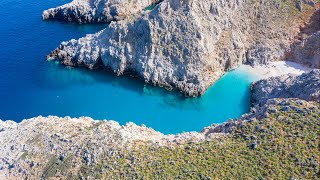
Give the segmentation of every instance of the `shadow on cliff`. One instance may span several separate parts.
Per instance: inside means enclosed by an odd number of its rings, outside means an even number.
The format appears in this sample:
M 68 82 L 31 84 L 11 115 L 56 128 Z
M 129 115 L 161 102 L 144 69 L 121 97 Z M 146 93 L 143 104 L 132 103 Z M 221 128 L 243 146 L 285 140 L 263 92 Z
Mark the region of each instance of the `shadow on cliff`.
M 142 81 L 126 76 L 117 76 L 113 73 L 107 70 L 103 69 L 90 70 L 86 68 L 82 67 L 69 67 L 62 65 L 57 61 L 45 61 L 47 65 L 43 65 L 47 68 L 42 69 L 38 72 L 39 74 L 36 84 L 41 88 L 48 89 L 64 89 L 69 88 L 73 86 L 89 86 L 93 85 L 97 83 L 109 83 L 113 86 L 124 88 L 137 93 L 142 94 L 144 85 Z
M 94 86 L 98 84 L 105 86 L 112 86 L 123 89 L 128 90 L 141 96 L 152 96 L 161 97 L 161 104 L 165 106 L 170 106 L 176 108 L 199 110 L 203 109 L 201 104 L 202 104 L 201 98 L 190 98 L 186 97 L 181 93 L 175 90 L 169 91 L 164 88 L 158 87 L 144 83 L 143 80 L 138 78 L 131 74 L 126 74 L 122 76 L 118 76 L 109 70 L 103 69 L 90 70 L 86 68 L 82 67 L 67 67 L 61 64 L 57 61 L 44 61 L 45 64 L 39 65 L 43 68 L 34 72 L 35 74 L 34 84 L 40 89 L 55 90 L 64 90 L 69 88 L 78 87 L 87 87 Z
M 45 26 L 59 26 L 65 29 L 68 29 L 68 31 L 83 31 L 82 36 L 81 34 L 78 38 L 82 37 L 86 35 L 88 31 L 92 31 L 92 33 L 95 33 L 109 26 L 110 23 L 104 23 L 84 24 L 80 24 L 73 22 L 68 22 L 56 20 L 44 20 L 46 21 L 42 21 L 42 25 Z
M 306 12 L 304 18 L 304 23 L 300 25 L 300 30 L 298 34 L 295 38 L 295 40 L 291 45 L 290 50 L 285 58 L 302 64 L 303 64 L 309 67 L 318 68 L 320 68 L 320 62 L 319 49 L 317 48 L 320 44 L 319 39 L 318 41 L 320 29 L 320 9 L 316 9 L 314 12 L 310 13 Z
M 304 34 L 309 36 L 316 32 L 320 30 L 320 9 L 315 10 L 314 12 L 309 19 L 309 21 L 305 23 L 305 25 L 300 27 L 300 30 L 299 37 L 302 38 L 301 36 Z M 298 39 L 301 40 L 303 39 Z

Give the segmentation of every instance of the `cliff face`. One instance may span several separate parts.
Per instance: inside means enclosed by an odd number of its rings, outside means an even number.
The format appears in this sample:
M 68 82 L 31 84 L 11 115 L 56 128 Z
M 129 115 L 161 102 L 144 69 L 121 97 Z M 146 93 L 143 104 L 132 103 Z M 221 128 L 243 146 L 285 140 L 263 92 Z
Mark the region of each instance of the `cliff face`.
M 313 68 L 317 68 L 320 69 L 320 27 L 318 31 L 309 35 L 302 40 L 297 42 L 293 44 L 292 51 L 292 60 L 303 64 Z M 320 25 L 320 18 L 319 20 L 319 27 Z M 318 12 L 319 12 L 320 15 L 320 9 Z
M 58 7 L 49 9 L 44 11 L 42 16 L 44 20 L 51 19 L 56 19 L 64 21 L 74 22 L 81 23 L 100 23 L 123 19 L 133 14 L 140 12 L 145 8 L 152 4 L 157 2 L 157 0 L 136 0 L 132 1 L 128 0 L 73 0 L 72 2 Z
M 266 103 L 268 99 L 277 98 L 297 98 L 309 101 L 313 101 L 320 102 L 320 70 L 312 70 L 311 72 L 303 74 L 299 76 L 286 75 L 277 77 L 272 77 L 265 80 L 261 80 L 257 82 L 252 85 L 252 100 L 253 104 L 257 104 L 262 105 Z
M 52 178 L 109 179 L 161 179 L 180 178 L 185 179 L 203 177 L 207 177 L 216 179 L 228 174 L 228 177 L 251 179 L 256 177 L 288 179 L 290 177 L 311 179 L 317 177 L 316 173 L 319 172 L 319 137 L 317 133 L 319 129 L 320 108 L 318 103 L 294 99 L 272 99 L 251 113 L 244 115 L 242 118 L 219 125 L 213 125 L 205 129 L 200 133 L 189 133 L 174 135 L 164 135 L 151 129 L 135 125 L 131 123 L 123 127 L 113 121 L 95 121 L 90 118 L 83 117 L 79 118 L 37 117 L 18 123 L 10 121 L 0 121 L 0 179 L 48 179 Z
M 203 94 L 209 86 L 215 82 L 226 70 L 233 68 L 243 63 L 258 64 L 281 59 L 289 49 L 291 41 L 298 29 L 297 16 L 291 14 L 298 11 L 294 2 L 272 1 L 249 1 L 239 0 L 235 1 L 227 0 L 221 1 L 209 0 L 164 0 L 152 10 L 117 22 L 113 22 L 104 30 L 77 40 L 72 40 L 62 43 L 58 48 L 48 55 L 48 59 L 60 59 L 63 64 L 73 66 L 85 66 L 90 68 L 107 67 L 120 76 L 127 71 L 135 73 L 146 82 L 156 85 L 179 89 L 188 96 L 198 96 Z
M 300 26 L 300 31 L 296 40 L 292 45 L 291 48 L 291 53 L 290 53 L 288 58 L 292 60 L 306 65 L 315 68 L 320 68 L 320 8 L 317 9 L 317 10 L 313 12 L 310 19 Z

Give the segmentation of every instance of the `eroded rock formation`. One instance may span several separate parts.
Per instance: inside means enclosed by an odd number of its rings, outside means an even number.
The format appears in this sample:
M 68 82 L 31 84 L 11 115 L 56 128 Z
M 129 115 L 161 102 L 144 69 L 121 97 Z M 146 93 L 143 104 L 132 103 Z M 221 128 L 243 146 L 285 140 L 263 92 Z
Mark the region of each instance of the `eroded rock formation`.
M 189 96 L 198 96 L 203 94 L 209 86 L 215 82 L 224 72 L 243 63 L 259 64 L 283 58 L 290 47 L 291 40 L 299 29 L 295 22 L 297 18 L 289 13 L 296 10 L 294 2 L 270 1 L 249 1 L 239 0 L 235 1 L 229 0 L 220 1 L 210 0 L 164 0 L 151 11 L 134 16 L 118 22 L 112 22 L 109 27 L 95 34 L 88 35 L 83 38 L 62 43 L 58 48 L 48 55 L 48 59 L 60 59 L 63 64 L 73 66 L 85 66 L 90 68 L 107 67 L 120 76 L 127 71 L 135 73 L 146 82 L 156 85 L 164 86 L 170 89 L 176 88 Z
M 252 100 L 253 104 L 262 105 L 266 103 L 268 99 L 277 98 L 297 98 L 309 101 L 313 101 L 320 102 L 320 70 L 312 70 L 311 72 L 303 74 L 299 76 L 285 75 L 277 77 L 272 77 L 265 80 L 261 80 L 257 82 L 252 85 Z
M 288 58 L 291 60 L 298 62 L 313 68 L 317 68 L 320 69 L 320 8 L 317 9 L 317 10 L 313 12 L 311 18 L 300 27 L 300 31 L 296 40 L 292 45 L 290 54 Z
M 55 8 L 48 9 L 43 12 L 42 17 L 44 20 L 49 19 L 56 19 L 64 21 L 74 22 L 81 23 L 103 23 L 123 19 L 133 14 L 140 12 L 145 8 L 153 4 L 158 2 L 158 0 L 98 0 L 73 0 L 72 2 Z

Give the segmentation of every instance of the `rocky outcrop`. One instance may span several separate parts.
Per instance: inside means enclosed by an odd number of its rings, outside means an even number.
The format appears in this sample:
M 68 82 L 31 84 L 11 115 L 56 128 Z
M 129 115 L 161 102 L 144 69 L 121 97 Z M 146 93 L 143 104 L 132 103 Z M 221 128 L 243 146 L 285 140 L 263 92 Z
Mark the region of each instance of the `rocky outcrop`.
M 295 16 L 289 15 L 295 2 L 278 3 L 267 1 L 246 1 L 240 0 L 236 1 L 228 0 L 222 1 L 208 0 L 164 0 L 151 11 L 117 22 L 112 22 L 106 29 L 79 39 L 61 43 L 59 47 L 48 55 L 48 59 L 60 59 L 63 64 L 73 66 L 85 66 L 91 68 L 106 67 L 121 76 L 125 72 L 132 72 L 136 74 L 146 82 L 156 85 L 163 86 L 169 89 L 176 88 L 189 96 L 198 96 L 203 94 L 209 86 L 213 84 L 224 72 L 243 63 L 258 64 L 281 59 L 289 49 L 291 40 L 298 28 L 295 24 Z
M 0 179 L 6 179 L 10 178 L 17 179 L 27 178 L 36 179 L 47 179 L 51 177 L 78 177 L 87 176 L 90 174 L 83 174 L 89 167 L 91 176 L 96 174 L 108 172 L 118 171 L 122 161 L 123 156 L 130 156 L 128 162 L 135 162 L 139 164 L 140 159 L 131 154 L 139 146 L 138 150 L 144 150 L 139 145 L 155 148 L 166 147 L 172 149 L 180 147 L 181 145 L 193 143 L 198 144 L 203 141 L 214 144 L 222 144 L 229 135 L 241 132 L 238 129 L 249 123 L 262 124 L 257 122 L 262 122 L 272 114 L 283 112 L 297 113 L 307 115 L 313 114 L 317 116 L 319 113 L 319 106 L 315 103 L 311 103 L 297 99 L 270 99 L 266 104 L 261 107 L 254 108 L 251 113 L 245 114 L 241 118 L 221 124 L 215 125 L 205 128 L 199 133 L 193 132 L 174 135 L 164 135 L 144 126 L 140 126 L 130 123 L 124 126 L 120 126 L 117 122 L 104 120 L 98 121 L 87 117 L 75 118 L 66 117 L 62 118 L 53 116 L 45 117 L 40 116 L 17 123 L 10 121 L 0 121 Z M 251 138 L 246 134 L 242 134 L 240 138 Z M 288 119 L 281 115 L 282 119 Z M 261 129 L 265 127 L 256 126 Z M 152 152 L 148 156 L 152 157 Z
M 292 49 L 293 57 L 292 61 L 293 60 L 313 68 L 320 68 L 320 31 L 317 32 L 312 34 L 301 41 L 298 42 L 294 44 Z M 319 21 L 320 23 L 320 18 Z
M 268 99 L 277 98 L 297 98 L 309 101 L 313 101 L 320 102 L 320 70 L 312 70 L 311 72 L 302 74 L 303 75 L 297 76 L 289 75 L 285 75 L 277 77 L 272 77 L 268 79 L 259 81 L 253 84 L 251 88 L 252 90 L 252 100 L 253 104 L 262 105 L 266 103 Z
M 145 8 L 157 2 L 159 0 L 136 0 L 132 1 L 128 0 L 73 0 L 72 2 L 55 8 L 48 9 L 43 12 L 42 17 L 44 20 L 49 19 L 56 19 L 64 21 L 74 22 L 81 23 L 101 23 L 124 19 L 125 18 L 133 14 L 140 12 Z
M 292 60 L 303 64 L 313 68 L 320 68 L 320 8 L 318 8 L 312 15 L 309 21 L 305 22 L 300 28 L 300 32 L 296 40 L 292 45 L 290 54 L 288 58 Z
M 37 174 L 33 174 L 35 167 L 45 170 L 45 163 L 56 160 L 63 162 L 68 162 L 69 166 L 76 169 L 80 167 L 83 163 L 87 165 L 96 164 L 97 160 L 103 155 L 107 154 L 111 156 L 116 156 L 118 150 L 124 148 L 129 149 L 131 146 L 140 142 L 155 143 L 161 145 L 165 145 L 173 142 L 178 143 L 189 141 L 201 141 L 206 138 L 201 134 L 193 132 L 176 135 L 165 135 L 150 128 L 143 126 L 138 126 L 132 123 L 121 126 L 116 121 L 94 120 L 88 117 L 74 118 L 67 117 L 61 118 L 53 116 L 45 117 L 40 116 L 35 118 L 24 120 L 20 123 L 9 121 L 0 121 L 0 179 L 3 179 L 4 172 L 8 171 L 8 176 L 12 170 L 21 177 L 32 176 L 40 177 L 41 175 Z M 54 167 L 50 167 L 55 171 Z M 69 158 L 72 154 L 72 159 Z

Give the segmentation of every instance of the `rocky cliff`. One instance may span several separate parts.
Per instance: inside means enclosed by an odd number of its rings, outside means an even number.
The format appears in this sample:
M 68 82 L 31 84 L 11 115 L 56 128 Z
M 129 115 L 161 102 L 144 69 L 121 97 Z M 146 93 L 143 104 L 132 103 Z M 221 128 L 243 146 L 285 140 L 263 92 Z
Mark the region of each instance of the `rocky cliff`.
M 132 1 L 128 0 L 73 0 L 72 2 L 55 8 L 48 9 L 43 12 L 42 17 L 44 20 L 51 19 L 56 19 L 64 21 L 74 22 L 81 23 L 103 23 L 123 19 L 133 14 L 139 13 L 145 8 L 152 4 L 157 3 L 157 0 L 136 0 Z
M 272 77 L 268 79 L 259 81 L 253 84 L 251 88 L 252 90 L 252 102 L 255 104 L 262 105 L 266 103 L 268 99 L 277 98 L 297 98 L 309 101 L 313 101 L 320 102 L 320 70 L 312 70 L 311 72 L 302 74 L 303 75 L 297 76 L 289 75 L 285 75 L 277 77 Z
M 190 96 L 198 96 L 203 94 L 209 86 L 213 84 L 224 72 L 243 63 L 259 64 L 284 58 L 294 37 L 299 30 L 299 18 L 301 14 L 293 1 L 263 1 L 227 0 L 221 1 L 209 0 L 164 0 L 151 11 L 136 15 L 117 22 L 112 22 L 109 27 L 95 34 L 88 35 L 82 38 L 61 43 L 59 47 L 48 55 L 48 59 L 59 59 L 63 64 L 73 66 L 83 66 L 91 68 L 106 67 L 119 75 L 129 72 L 134 73 L 146 82 L 156 85 L 163 86 L 169 89 L 175 88 Z M 308 6 L 309 10 L 314 8 Z
M 320 68 L 320 8 L 319 8 L 313 13 L 312 14 L 310 19 L 305 21 L 300 27 L 300 31 L 297 37 L 295 42 L 293 43 L 291 47 L 291 51 L 288 58 L 299 63 L 301 63 L 314 68 Z
M 150 128 L 129 123 L 123 127 L 113 121 L 97 121 L 87 117 L 80 118 L 38 117 L 16 123 L 12 121 L 0 121 L 0 179 L 69 179 L 73 178 L 86 179 L 216 179 L 223 177 L 234 179 L 320 179 L 319 129 L 320 105 L 320 70 L 314 70 L 300 76 L 282 76 L 259 81 L 252 86 L 253 93 L 252 98 L 257 105 L 240 118 L 222 124 L 206 127 L 200 133 L 194 132 L 172 135 L 165 135 Z M 295 32 L 294 28 L 290 31 L 286 30 L 281 17 L 292 11 L 292 6 L 302 11 L 302 1 L 289 5 L 280 1 L 257 2 L 241 1 L 219 1 L 165 0 L 152 11 L 134 16 L 122 21 L 114 22 L 106 29 L 83 38 L 62 43 L 59 48 L 51 53 L 47 58 L 59 58 L 65 65 L 84 66 L 94 69 L 102 66 L 107 67 L 120 75 L 127 71 L 133 71 L 146 81 L 158 85 L 177 88 L 189 95 L 201 95 L 210 84 L 226 70 L 244 62 L 255 64 L 281 58 L 290 46 L 290 41 Z M 301 47 L 307 51 L 300 51 L 293 57 L 311 57 L 304 61 L 312 66 L 317 65 L 317 51 L 309 51 L 317 41 L 312 38 L 318 32 L 314 32 L 293 45 L 293 49 Z M 90 22 L 93 16 L 84 17 L 84 22 Z M 67 8 L 64 13 L 61 17 L 69 16 Z M 81 19 L 78 14 L 70 18 Z M 69 7 L 73 8 L 75 1 Z
M 296 42 L 293 46 L 292 51 L 293 55 L 292 56 L 292 60 L 306 65 L 313 68 L 317 68 L 320 69 L 320 30 L 316 32 L 311 34 L 306 37 L 301 41 Z M 320 25 L 320 18 L 319 20 L 319 27 Z M 320 15 L 320 10 L 319 13 Z

